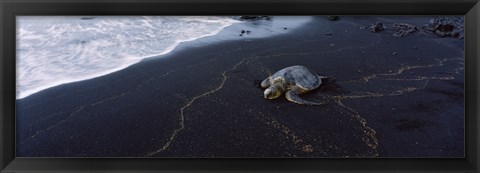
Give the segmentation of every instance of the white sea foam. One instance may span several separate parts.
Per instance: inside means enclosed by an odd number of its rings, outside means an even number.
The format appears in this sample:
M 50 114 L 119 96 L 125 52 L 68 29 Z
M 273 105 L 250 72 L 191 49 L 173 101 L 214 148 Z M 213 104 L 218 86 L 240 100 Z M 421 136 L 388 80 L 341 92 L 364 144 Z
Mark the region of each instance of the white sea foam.
M 201 45 L 210 42 L 225 40 L 259 38 L 284 33 L 309 21 L 311 17 L 276 17 L 271 21 L 262 20 L 241 22 L 230 17 L 198 16 L 130 16 L 126 17 L 114 16 L 96 16 L 92 18 L 77 16 L 62 17 L 58 16 L 19 16 L 17 20 L 17 75 L 16 98 L 20 99 L 45 89 L 62 84 L 94 78 L 118 71 L 149 57 L 156 57 L 170 52 L 181 43 L 196 40 L 202 40 L 195 44 Z M 251 30 L 251 33 L 239 36 L 240 30 Z M 288 31 L 284 27 L 290 28 Z

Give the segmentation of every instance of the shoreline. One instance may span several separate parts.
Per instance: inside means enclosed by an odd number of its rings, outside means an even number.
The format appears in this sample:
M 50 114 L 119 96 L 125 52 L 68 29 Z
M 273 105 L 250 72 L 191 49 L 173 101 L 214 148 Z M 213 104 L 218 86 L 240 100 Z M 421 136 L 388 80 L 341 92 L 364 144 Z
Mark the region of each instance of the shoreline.
M 288 17 L 279 16 L 275 16 L 271 21 L 263 21 L 263 19 L 258 21 L 238 21 L 229 25 L 225 26 L 220 30 L 218 32 L 207 35 L 203 35 L 199 37 L 181 41 L 176 43 L 167 51 L 160 54 L 147 56 L 139 58 L 130 58 L 135 60 L 121 66 L 92 75 L 81 77 L 83 78 L 69 80 L 65 79 L 58 81 L 55 83 L 42 87 L 33 89 L 17 96 L 16 100 L 23 99 L 31 95 L 56 86 L 88 80 L 111 74 L 129 67 L 145 60 L 167 57 L 175 51 L 180 51 L 189 47 L 197 47 L 206 46 L 220 42 L 228 41 L 263 38 L 270 37 L 288 33 L 295 29 L 293 29 L 282 31 L 278 25 L 283 25 L 296 28 L 304 26 L 310 20 L 309 17 L 297 18 L 301 20 L 289 20 Z M 262 26 L 262 22 L 270 23 L 270 27 L 274 26 L 275 28 L 271 28 L 271 33 L 266 32 L 261 28 L 255 28 L 252 26 L 263 27 L 269 27 L 267 26 Z M 255 29 L 251 35 L 247 35 L 240 37 L 236 34 L 243 30 Z M 260 22 L 260 24 L 252 24 L 256 22 Z M 289 24 L 288 21 L 295 21 Z M 260 35 L 256 35 L 259 31 Z M 236 18 L 231 20 L 237 20 Z
M 287 34 L 247 41 L 240 40 L 217 43 L 202 47 L 186 46 L 184 50 L 173 51 L 170 58 L 149 59 L 115 73 L 90 80 L 52 88 L 17 102 L 17 127 L 17 150 L 18 157 L 160 157 L 164 158 L 179 157 L 183 158 L 242 157 L 280 158 L 371 157 L 461 157 L 463 153 L 463 89 L 462 50 L 448 49 L 443 43 L 437 43 L 434 36 L 417 34 L 395 40 L 389 31 L 374 33 L 357 28 L 375 21 L 355 22 L 355 18 L 343 18 L 334 22 L 317 16 L 308 26 Z M 289 102 L 283 97 L 273 100 L 265 100 L 257 83 L 283 67 L 297 64 L 304 65 L 323 75 L 332 75 L 337 79 L 335 83 L 328 83 L 315 91 L 301 96 L 310 101 L 329 100 L 329 105 L 315 107 L 300 105 Z M 455 45 L 462 44 L 463 40 L 440 38 Z

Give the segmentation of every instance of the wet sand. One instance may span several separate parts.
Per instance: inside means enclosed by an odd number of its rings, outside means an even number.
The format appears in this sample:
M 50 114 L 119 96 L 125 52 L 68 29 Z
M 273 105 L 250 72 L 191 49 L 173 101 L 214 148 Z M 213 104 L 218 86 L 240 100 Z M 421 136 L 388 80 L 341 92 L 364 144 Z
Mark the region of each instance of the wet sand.
M 406 17 L 383 17 L 378 19 L 370 17 L 342 17 L 337 21 L 330 21 L 323 17 L 317 17 L 310 23 L 287 34 L 266 38 L 224 42 L 201 47 L 187 46 L 161 58 L 149 59 L 125 69 L 99 78 L 54 87 L 17 101 L 17 156 L 22 157 L 464 157 L 464 66 L 463 39 L 441 38 L 430 33 L 417 32 L 402 38 L 394 38 L 390 29 L 376 34 L 362 28 L 380 20 L 387 26 L 391 25 L 390 21 L 406 21 Z M 265 100 L 259 82 L 278 70 L 291 65 L 304 65 L 324 76 L 333 76 L 336 80 L 331 80 L 316 90 L 303 96 L 308 101 L 318 101 L 327 100 L 328 104 L 320 106 L 306 106 L 288 102 L 283 96 L 275 100 Z M 418 25 L 429 22 L 430 17 L 421 17 L 409 23 Z

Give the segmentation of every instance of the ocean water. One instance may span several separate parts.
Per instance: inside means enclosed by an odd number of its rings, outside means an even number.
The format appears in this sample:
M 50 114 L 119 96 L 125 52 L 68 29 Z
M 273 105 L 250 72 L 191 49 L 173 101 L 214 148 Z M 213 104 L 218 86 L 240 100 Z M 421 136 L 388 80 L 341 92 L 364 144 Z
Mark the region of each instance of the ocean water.
M 242 21 L 230 16 L 96 16 L 92 17 L 82 16 L 17 16 L 16 98 L 21 99 L 45 89 L 63 84 L 99 77 L 125 68 L 146 58 L 160 58 L 170 52 L 183 43 L 189 43 L 200 46 L 211 42 L 236 39 L 242 39 L 246 41 L 250 39 L 265 37 L 288 32 L 308 22 L 312 17 L 301 16 L 297 17 L 290 16 L 274 16 L 272 20 Z M 240 30 L 251 31 L 247 34 L 240 35 Z M 198 39 L 198 42 L 191 42 Z

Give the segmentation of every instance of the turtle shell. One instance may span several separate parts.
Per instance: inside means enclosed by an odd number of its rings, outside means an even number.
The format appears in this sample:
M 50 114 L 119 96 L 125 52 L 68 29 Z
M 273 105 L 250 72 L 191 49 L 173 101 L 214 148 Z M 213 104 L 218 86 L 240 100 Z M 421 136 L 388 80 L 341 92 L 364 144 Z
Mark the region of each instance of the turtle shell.
M 293 86 L 295 85 L 300 87 L 305 90 L 311 90 L 316 88 L 321 85 L 321 81 L 318 75 L 307 68 L 307 67 L 299 65 L 295 65 L 297 66 L 293 66 L 287 67 L 279 71 L 272 75 L 272 79 L 283 79 L 286 83 L 288 85 Z

